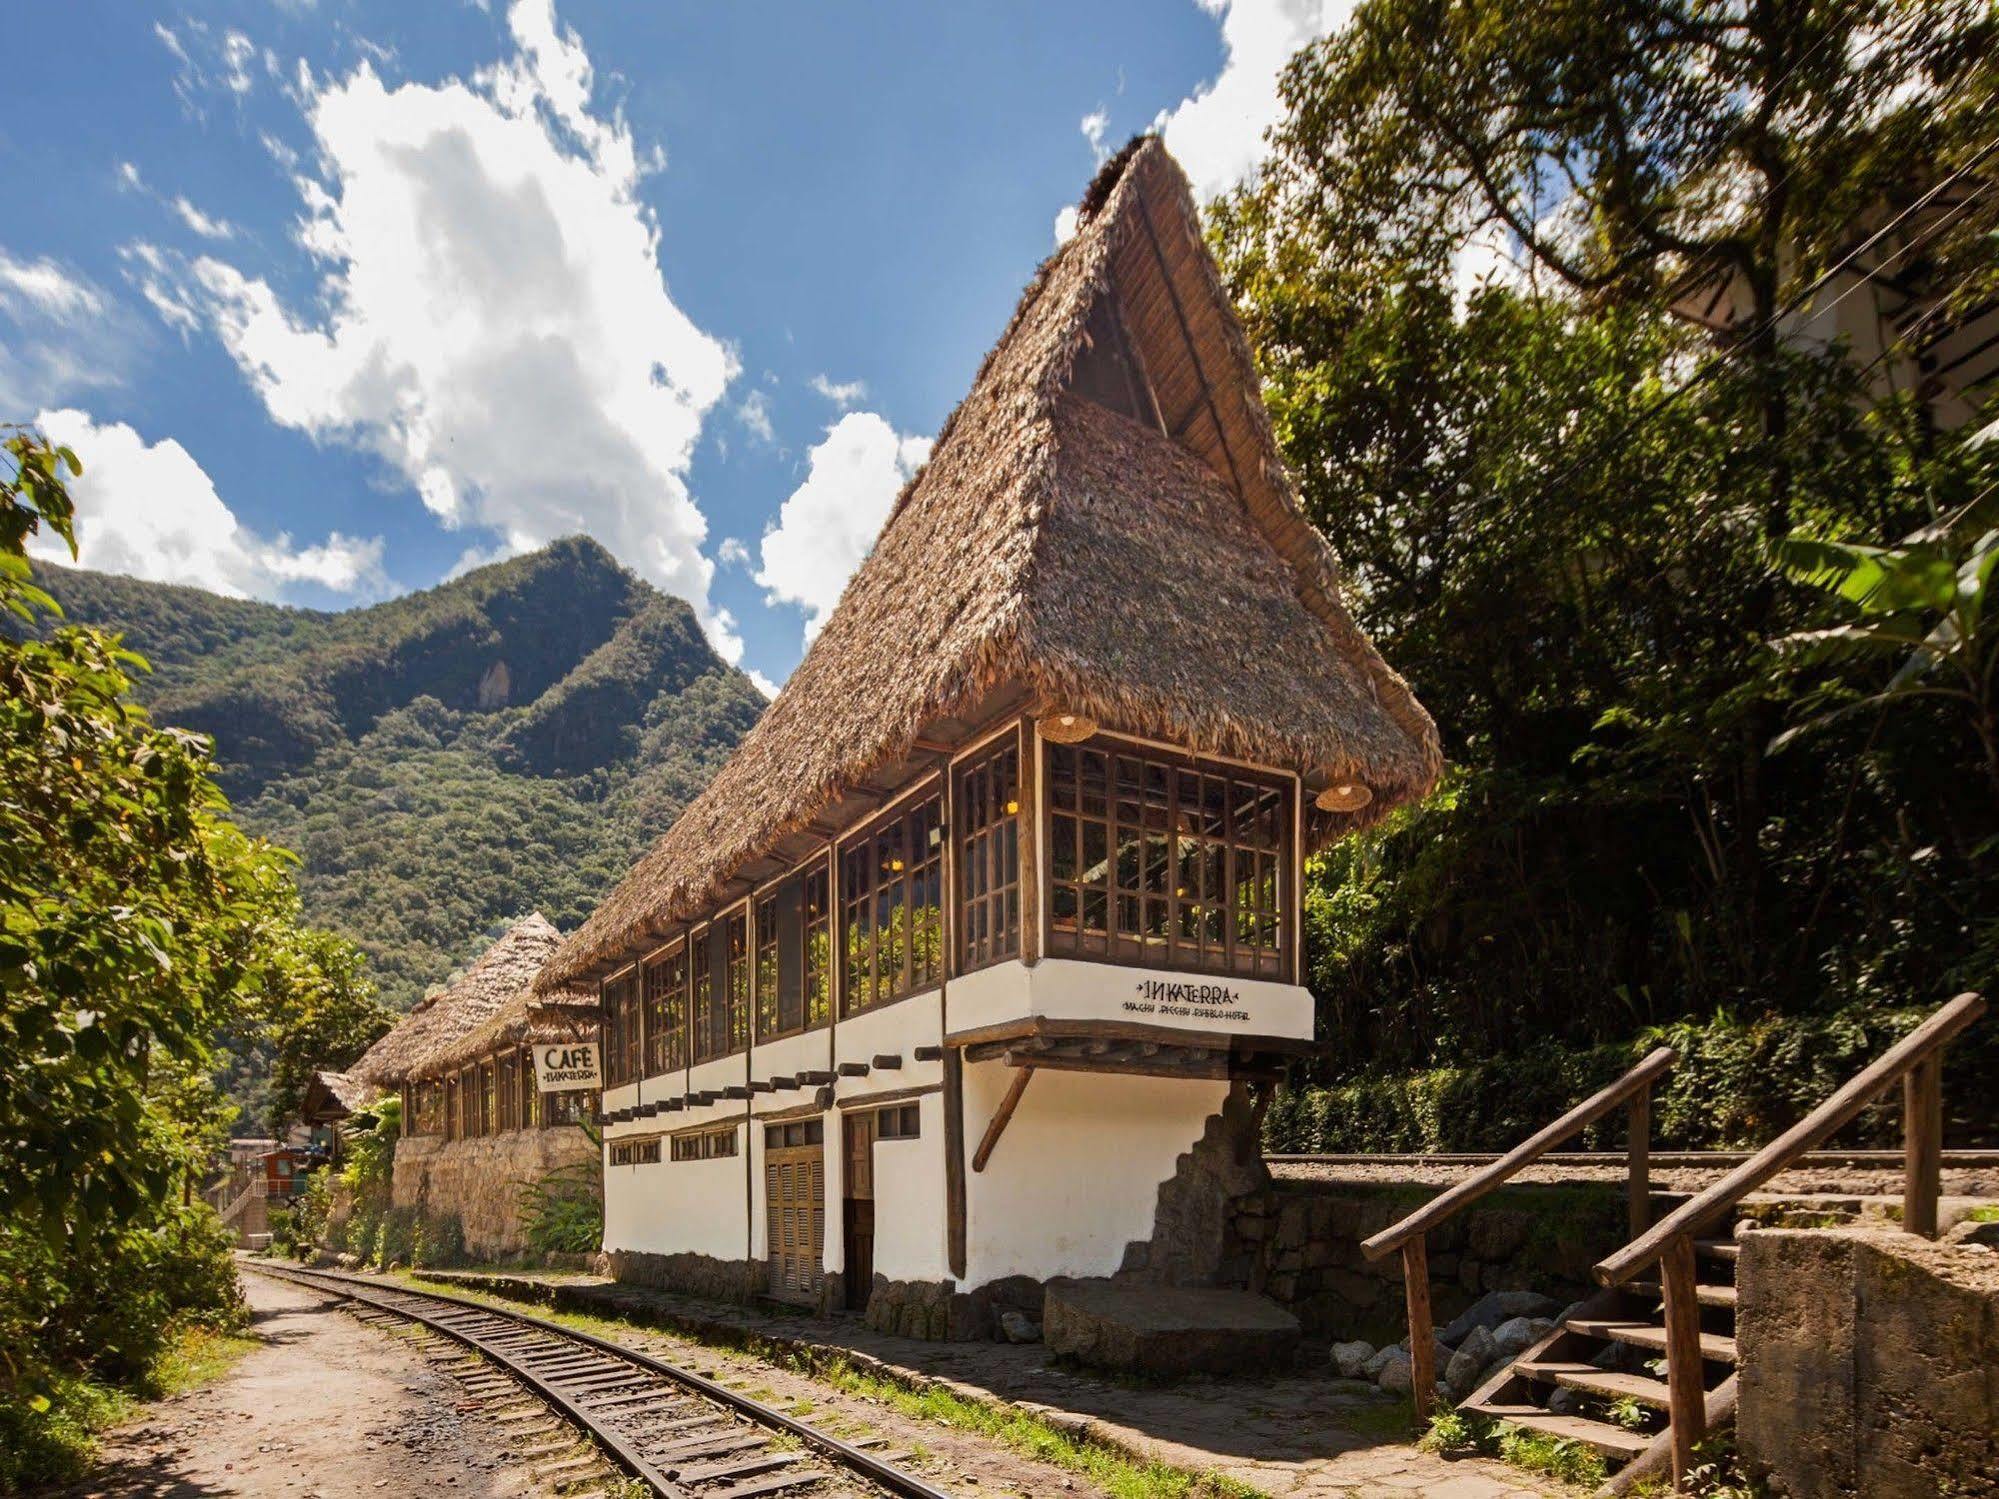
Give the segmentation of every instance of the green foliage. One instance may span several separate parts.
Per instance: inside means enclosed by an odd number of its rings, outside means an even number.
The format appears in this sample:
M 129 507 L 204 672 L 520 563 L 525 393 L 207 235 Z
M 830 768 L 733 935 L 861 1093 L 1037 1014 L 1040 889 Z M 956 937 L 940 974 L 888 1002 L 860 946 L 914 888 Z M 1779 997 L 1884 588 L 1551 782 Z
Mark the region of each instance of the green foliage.
M 1692 1143 L 1733 1143 L 1794 1109 L 1794 1095 L 1853 1034 L 1882 1035 L 1900 1010 L 1988 984 L 1999 965 L 1999 805 L 1961 704 L 1926 692 L 1825 720 L 1826 707 L 1875 697 L 1890 666 L 1842 658 L 1777 673 L 1768 642 L 1853 623 L 1856 608 L 1780 565 L 1779 546 L 1796 531 L 1854 546 L 1929 535 L 1999 484 L 1999 448 L 1952 431 L 1847 350 L 1752 337 L 1724 346 L 1672 314 L 1667 285 L 1728 269 L 1764 308 L 1779 305 L 1863 208 L 1960 158 L 1999 79 L 1983 13 L 1923 6 L 1902 19 L 1905 46 L 1850 50 L 1842 40 L 1880 10 L 1811 1 L 1768 32 L 1746 24 L 1737 56 L 1675 6 L 1523 8 L 1486 0 L 1366 0 L 1347 28 L 1294 60 L 1264 175 L 1213 213 L 1212 229 L 1303 504 L 1342 560 L 1356 617 L 1438 720 L 1451 770 L 1439 792 L 1312 862 L 1305 897 L 1309 976 L 1332 1055 L 1303 1080 L 1354 1092 L 1315 1096 L 1333 1119 L 1289 1133 L 1373 1148 L 1508 1145 L 1580 1095 L 1637 1033 L 1686 1021 L 1722 1049 L 1695 1064 L 1717 1078 L 1737 1055 L 1777 1067 L 1713 1117 L 1678 1121 Z M 1525 212 L 1517 251 L 1541 277 L 1465 289 L 1452 263 L 1477 229 Z M 1991 276 L 1998 239 L 1975 233 L 1943 244 L 1927 271 L 1952 289 Z M 1770 153 L 1748 171 L 1809 176 L 1812 190 L 1745 198 L 1737 177 L 1763 128 Z M 1741 80 L 1802 34 L 1826 39 L 1806 67 L 1790 54 L 1760 75 L 1785 93 L 1774 118 Z M 1907 105 L 1928 69 L 1954 80 L 1947 106 Z M 1801 1023 L 1796 1053 L 1753 1029 L 1771 1017 Z M 1990 1133 L 1999 1099 L 1974 1089 L 1970 1130 Z M 1787 725 L 1819 725 L 1770 753 Z
M 1607 1472 L 1603 1459 L 1595 1450 L 1582 1443 L 1559 1438 L 1502 1422 L 1497 1431 L 1496 1452 L 1503 1461 L 1527 1471 L 1542 1474 L 1582 1487 L 1593 1489 L 1605 1482 Z
M 280 1139 L 298 1118 L 306 1089 L 316 1069 L 339 1071 L 359 1058 L 393 1024 L 394 1016 L 377 1001 L 360 952 L 350 941 L 326 932 L 293 927 L 289 933 L 282 963 L 273 964 L 257 1006 L 258 1033 L 269 1059 L 267 1104 L 264 1119 L 269 1134 Z
M 1279 1092 L 1265 1117 L 1266 1148 L 1285 1153 L 1393 1153 L 1508 1149 L 1625 1071 L 1656 1045 L 1672 1046 L 1681 1060 L 1653 1095 L 1654 1144 L 1677 1149 L 1741 1149 L 1760 1145 L 1788 1126 L 1921 1021 L 1926 1011 L 1859 1005 L 1826 1016 L 1761 1014 L 1745 1020 L 1725 1013 L 1647 1028 L 1626 1041 L 1577 1047 L 1546 1040 L 1479 1061 L 1401 1072 L 1372 1072 L 1326 1086 L 1303 1085 Z M 1953 1138 L 1976 1139 L 1992 1109 L 1980 1080 L 1999 1066 L 1999 1037 L 1975 1030 L 1946 1053 L 1947 1133 Z M 1861 1116 L 1842 1137 L 1885 1148 L 1900 1143 L 1899 1116 L 1891 1099 Z M 1577 1136 L 1570 1149 L 1617 1149 L 1623 1144 L 1624 1115 L 1615 1113 Z
M 601 1157 L 594 1158 L 556 1169 L 520 1187 L 517 1200 L 524 1242 L 533 1250 L 545 1253 L 591 1253 L 602 1246 L 603 1200 Z
M 331 614 L 221 598 L 195 590 L 69 570 L 43 570 L 37 578 L 73 617 L 119 628 L 156 668 L 142 689 L 159 719 L 211 734 L 242 825 L 300 852 L 299 881 L 309 919 L 356 944 L 387 1008 L 403 1012 L 520 912 L 538 908 L 564 928 L 576 925 L 710 777 L 762 709 L 761 694 L 709 649 L 688 607 L 628 575 L 597 545 L 579 538 L 371 608 Z M 235 1044 L 237 1098 L 250 1098 L 265 1045 L 249 1037 Z M 367 1028 L 355 1004 L 333 1050 L 311 1059 L 324 1064 Z M 288 1111 L 287 1084 L 267 1107 Z

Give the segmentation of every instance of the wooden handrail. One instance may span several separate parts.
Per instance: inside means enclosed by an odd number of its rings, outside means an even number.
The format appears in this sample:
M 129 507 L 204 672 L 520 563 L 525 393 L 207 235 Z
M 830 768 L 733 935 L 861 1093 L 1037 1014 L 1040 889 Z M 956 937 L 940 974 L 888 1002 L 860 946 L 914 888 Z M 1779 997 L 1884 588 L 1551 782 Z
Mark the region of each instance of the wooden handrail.
M 1629 1071 L 1494 1162 L 1434 1198 L 1403 1219 L 1361 1243 L 1368 1259 L 1377 1259 L 1430 1231 L 1590 1124 L 1635 1097 L 1649 1092 L 1651 1085 L 1672 1068 L 1678 1057 L 1670 1047 L 1659 1047 L 1647 1055 Z M 1643 1145 L 1638 1147 L 1639 1160 L 1643 1158 Z
M 1658 1259 L 1675 1238 L 1696 1236 L 1747 1195 L 1848 1123 L 1890 1086 L 1932 1061 L 1945 1044 L 1984 1014 L 1987 1004 L 1980 994 L 1967 992 L 1952 999 L 1790 1129 L 1748 1161 L 1696 1195 L 1593 1268 L 1595 1276 L 1605 1286 L 1621 1285 Z M 1922 1090 L 1921 1106 L 1926 1116 L 1935 1117 L 1933 1074 Z M 1934 1187 L 1918 1188 L 1912 1170 L 1910 1198 L 1915 1202 L 1927 1197 L 1934 1213 Z M 1925 1145 L 1922 1152 L 1932 1179 L 1937 1157 L 1933 1146 Z M 1910 1114 L 1916 1114 L 1917 1104 L 1912 1099 Z

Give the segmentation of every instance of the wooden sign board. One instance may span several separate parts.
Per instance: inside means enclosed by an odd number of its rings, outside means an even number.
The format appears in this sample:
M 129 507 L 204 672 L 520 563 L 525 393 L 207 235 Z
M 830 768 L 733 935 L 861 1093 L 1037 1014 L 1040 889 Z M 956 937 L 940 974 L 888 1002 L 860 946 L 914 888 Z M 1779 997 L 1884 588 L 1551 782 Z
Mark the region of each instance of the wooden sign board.
M 541 1092 L 560 1092 L 592 1090 L 602 1087 L 600 1051 L 597 1041 L 573 1040 L 538 1044 L 533 1048 L 537 1087 Z

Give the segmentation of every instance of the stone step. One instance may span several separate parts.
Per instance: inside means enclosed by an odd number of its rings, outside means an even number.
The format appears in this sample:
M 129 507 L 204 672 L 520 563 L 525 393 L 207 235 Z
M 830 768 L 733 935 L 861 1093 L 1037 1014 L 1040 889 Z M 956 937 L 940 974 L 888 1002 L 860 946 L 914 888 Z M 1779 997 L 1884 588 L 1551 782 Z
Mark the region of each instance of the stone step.
M 1630 1432 L 1612 1424 L 1581 1417 L 1556 1415 L 1537 1406 L 1495 1403 L 1469 1404 L 1463 1407 L 1494 1419 L 1563 1439 L 1585 1444 L 1612 1461 L 1627 1461 L 1644 1451 L 1654 1438 L 1647 1435 Z
M 1577 1317 L 1563 1323 L 1569 1330 L 1593 1337 L 1662 1352 L 1667 1348 L 1667 1334 L 1661 1325 L 1641 1322 Z M 1737 1345 L 1732 1337 L 1703 1331 L 1699 1336 L 1703 1358 L 1730 1364 L 1737 1361 Z
M 1739 1246 L 1734 1240 L 1696 1240 L 1695 1247 L 1697 1256 L 1712 1260 L 1733 1263 L 1739 1258 Z
M 1527 1379 L 1551 1383 L 1609 1399 L 1631 1398 L 1660 1409 L 1670 1408 L 1669 1387 L 1664 1381 L 1647 1376 L 1617 1371 L 1606 1371 L 1589 1364 L 1554 1361 L 1524 1361 L 1514 1364 L 1514 1372 Z

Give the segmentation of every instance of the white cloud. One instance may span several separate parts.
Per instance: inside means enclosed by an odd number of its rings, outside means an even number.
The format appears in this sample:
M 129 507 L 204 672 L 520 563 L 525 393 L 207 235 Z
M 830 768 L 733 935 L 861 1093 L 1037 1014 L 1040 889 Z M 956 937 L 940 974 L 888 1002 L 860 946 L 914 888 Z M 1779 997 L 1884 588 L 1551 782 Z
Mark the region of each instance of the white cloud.
M 1104 142 L 1109 124 L 1108 110 L 1100 106 L 1082 119 L 1079 124 L 1079 129 L 1089 143 L 1093 154 L 1100 164 L 1109 154 Z
M 1283 67 L 1300 46 L 1329 34 L 1347 21 L 1357 0 L 1197 0 L 1204 10 L 1219 17 L 1226 60 L 1215 80 L 1158 117 L 1155 125 L 1189 177 L 1198 198 L 1204 201 L 1226 192 L 1247 177 L 1264 153 L 1263 133 L 1283 116 L 1276 86 Z
M 1054 224 L 1054 241 L 1058 248 L 1074 237 L 1079 227 L 1079 206 L 1071 204 L 1064 207 L 1058 212 Z
M 213 218 L 204 213 L 185 196 L 176 196 L 171 203 L 172 209 L 190 229 L 202 237 L 215 240 L 225 240 L 233 238 L 236 232 L 235 226 L 225 218 Z
M 762 389 L 752 389 L 735 408 L 738 419 L 745 428 L 761 441 L 767 443 L 774 441 L 774 430 L 771 420 L 768 396 Z
M 760 570 L 754 575 L 771 603 L 792 603 L 806 610 L 804 637 L 808 644 L 823 625 L 853 571 L 867 555 L 898 491 L 929 456 L 930 439 L 898 435 L 887 421 L 872 412 L 849 412 L 830 427 L 824 440 L 809 451 L 807 479 L 783 502 L 776 526 L 762 537 Z
M 751 668 L 745 672 L 753 684 L 766 699 L 774 699 L 780 689 L 780 685 L 758 670 Z
M 301 82 L 323 179 L 301 178 L 300 242 L 326 269 L 313 302 L 290 307 L 267 282 L 211 257 L 192 262 L 186 281 L 273 418 L 322 440 L 346 441 L 380 455 L 444 525 L 497 531 L 511 548 L 587 531 L 648 579 L 693 603 L 725 658 L 741 656 L 731 618 L 708 598 L 713 565 L 701 552 L 707 524 L 687 492 L 686 471 L 704 420 L 737 372 L 728 347 L 694 325 L 671 299 L 659 268 L 659 223 L 637 197 L 640 157 L 622 116 L 591 113 L 592 67 L 577 35 L 557 25 L 548 0 L 517 0 L 508 17 L 519 54 L 467 81 L 386 86 L 366 61 L 345 79 Z
M 0 412 L 20 414 L 40 406 L 64 403 L 90 391 L 121 387 L 139 356 L 145 332 L 138 319 L 126 311 L 82 273 L 51 258 L 17 258 L 0 247 Z
M 867 391 L 865 382 L 857 379 L 838 383 L 822 373 L 812 375 L 809 382 L 812 389 L 844 411 L 866 397 Z
M 382 569 L 383 544 L 380 537 L 364 540 L 333 532 L 322 542 L 300 547 L 284 534 L 267 539 L 240 524 L 197 461 L 170 437 L 150 445 L 126 423 L 98 424 L 83 410 L 43 410 L 36 423 L 52 440 L 75 449 L 85 471 L 69 485 L 76 501 L 80 565 L 157 581 L 191 584 L 234 596 L 280 597 L 287 584 L 306 582 L 361 599 L 379 598 L 393 591 Z M 67 547 L 46 533 L 31 543 L 31 550 L 47 560 L 69 563 Z
M 717 557 L 720 562 L 727 565 L 746 566 L 752 562 L 752 556 L 747 546 L 737 537 L 727 537 L 722 540 L 717 549 Z
M 0 307 L 12 311 L 31 309 L 43 316 L 64 319 L 82 314 L 95 315 L 104 311 L 103 296 L 84 278 L 46 257 L 30 261 L 17 260 L 0 249 Z

